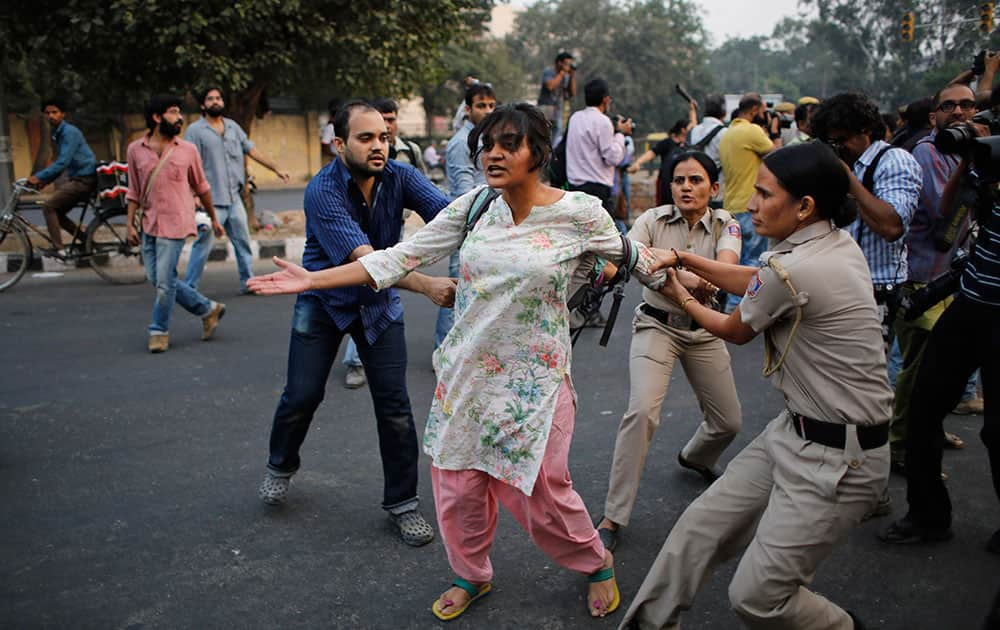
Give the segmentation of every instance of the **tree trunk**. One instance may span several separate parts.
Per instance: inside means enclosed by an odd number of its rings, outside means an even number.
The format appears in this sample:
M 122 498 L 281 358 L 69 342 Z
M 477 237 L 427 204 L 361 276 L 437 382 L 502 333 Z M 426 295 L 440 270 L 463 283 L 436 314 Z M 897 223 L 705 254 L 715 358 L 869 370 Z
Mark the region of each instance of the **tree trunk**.
M 266 89 L 267 83 L 262 81 L 254 83 L 244 90 L 230 94 L 227 108 L 229 116 L 243 128 L 249 138 L 252 133 L 252 127 L 260 100 Z M 259 223 L 255 210 L 254 200 L 249 185 L 244 187 L 242 194 L 245 207 L 247 211 L 248 221 L 251 232 L 259 231 Z M 246 170 L 246 157 L 243 165 Z M 247 175 L 249 183 L 249 173 Z

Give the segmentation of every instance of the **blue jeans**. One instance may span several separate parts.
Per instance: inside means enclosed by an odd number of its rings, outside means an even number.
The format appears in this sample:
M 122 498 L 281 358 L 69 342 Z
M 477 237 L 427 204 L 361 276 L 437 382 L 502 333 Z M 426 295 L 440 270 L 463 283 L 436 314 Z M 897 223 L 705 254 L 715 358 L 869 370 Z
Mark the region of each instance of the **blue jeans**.
M 903 359 L 899 343 L 898 336 L 894 336 L 887 360 L 887 369 L 889 385 L 895 389 L 897 377 L 903 366 Z
M 150 334 L 164 334 L 169 331 L 170 317 L 175 302 L 189 312 L 199 317 L 203 317 L 211 311 L 211 301 L 184 282 L 179 280 L 177 274 L 177 264 L 186 239 L 156 237 L 143 232 L 142 237 L 142 255 L 147 279 L 157 289 L 152 315 L 152 321 L 148 329 Z
M 752 215 L 748 212 L 732 214 L 740 225 L 742 237 L 742 246 L 739 264 L 747 266 L 759 266 L 759 257 L 767 248 L 767 239 L 757 234 L 752 223 Z M 727 311 L 731 312 L 739 303 L 744 295 L 730 294 Z
M 316 297 L 306 295 L 298 297 L 294 310 L 289 350 L 287 381 L 274 417 L 270 440 L 268 468 L 276 473 L 288 475 L 297 471 L 301 463 L 299 451 L 315 413 L 325 394 L 326 382 L 342 338 L 348 333 L 354 340 L 364 364 L 375 413 L 384 478 L 383 508 L 398 513 L 417 506 L 418 443 L 406 385 L 407 352 L 402 318 L 395 321 L 371 344 L 367 342 L 360 317 L 345 332 L 339 329 Z M 352 426 L 342 430 L 355 430 Z
M 247 214 L 241 198 L 238 193 L 233 193 L 233 205 L 225 206 L 214 206 L 218 221 L 223 227 L 234 249 L 240 280 L 241 292 L 247 292 L 246 281 L 253 276 L 252 266 L 253 260 Z M 197 239 L 193 245 L 184 282 L 196 289 L 211 251 L 214 240 L 211 228 L 203 231 L 200 226 Z
M 437 349 L 441 344 L 454 324 L 454 313 L 452 308 L 443 308 L 442 306 L 439 310 L 436 322 L 435 331 L 435 341 L 434 348 Z M 459 278 L 459 251 L 454 251 L 449 259 L 449 277 L 454 278 Z
M 361 360 L 355 343 L 353 337 L 349 337 L 347 343 L 343 359 L 343 365 L 350 367 L 362 367 L 363 365 Z

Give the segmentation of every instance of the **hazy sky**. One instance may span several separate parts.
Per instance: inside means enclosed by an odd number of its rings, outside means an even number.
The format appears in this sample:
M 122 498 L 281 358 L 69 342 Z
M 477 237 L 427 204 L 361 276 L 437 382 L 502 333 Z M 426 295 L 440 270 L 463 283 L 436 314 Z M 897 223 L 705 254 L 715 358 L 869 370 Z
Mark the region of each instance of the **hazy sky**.
M 713 46 L 717 46 L 730 37 L 749 37 L 755 35 L 770 35 L 775 24 L 782 18 L 797 15 L 799 11 L 798 0 L 769 0 L 765 2 L 746 2 L 730 0 L 700 0 L 696 3 L 703 8 L 703 21 L 712 39 Z
M 765 2 L 748 2 L 744 0 L 696 0 L 696 4 L 702 12 L 702 18 L 711 38 L 713 47 L 719 45 L 730 37 L 748 37 L 756 35 L 770 35 L 773 30 L 774 24 L 784 17 L 796 15 L 798 0 L 769 0 Z M 509 8 L 505 10 L 495 11 L 493 27 L 495 34 L 501 35 L 507 32 L 513 16 Z M 533 0 L 514 0 L 509 3 L 516 9 L 533 4 Z

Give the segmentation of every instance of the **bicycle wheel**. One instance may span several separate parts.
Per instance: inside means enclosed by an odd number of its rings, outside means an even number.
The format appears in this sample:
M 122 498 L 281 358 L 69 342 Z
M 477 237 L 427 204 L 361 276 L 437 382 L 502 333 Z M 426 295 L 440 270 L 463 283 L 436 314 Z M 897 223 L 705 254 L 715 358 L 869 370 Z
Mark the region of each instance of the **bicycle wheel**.
M 87 229 L 85 247 L 91 265 L 97 274 L 107 281 L 116 284 L 133 284 L 142 282 L 146 279 L 140 246 L 130 246 L 127 241 L 127 214 L 124 209 L 98 215 L 94 218 Z
M 0 231 L 0 292 L 17 283 L 23 276 L 27 270 L 32 260 L 32 246 L 27 236 L 21 228 L 14 224 L 10 224 Z

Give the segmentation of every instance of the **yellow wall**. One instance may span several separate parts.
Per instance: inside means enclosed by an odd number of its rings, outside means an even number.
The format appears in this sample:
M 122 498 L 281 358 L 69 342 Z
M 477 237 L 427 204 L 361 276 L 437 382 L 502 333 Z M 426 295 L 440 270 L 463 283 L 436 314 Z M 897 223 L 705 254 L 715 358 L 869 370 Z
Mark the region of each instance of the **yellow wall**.
M 304 186 L 321 166 L 320 154 L 318 114 L 314 111 L 300 114 L 272 114 L 255 120 L 250 136 L 260 152 L 290 174 L 292 186 Z M 27 131 L 27 121 L 16 115 L 10 115 L 9 119 L 15 178 L 29 177 L 33 159 Z M 250 172 L 254 174 L 257 184 L 264 188 L 283 185 L 274 173 L 250 159 Z M 130 134 L 129 141 L 140 138 L 145 128 L 142 115 L 135 114 L 126 117 L 126 126 L 134 132 Z M 84 130 L 99 158 L 105 154 L 109 139 L 102 134 L 96 134 L 89 130 Z M 197 120 L 198 115 L 187 118 L 186 125 Z M 95 137 L 100 139 L 100 147 L 94 141 Z

